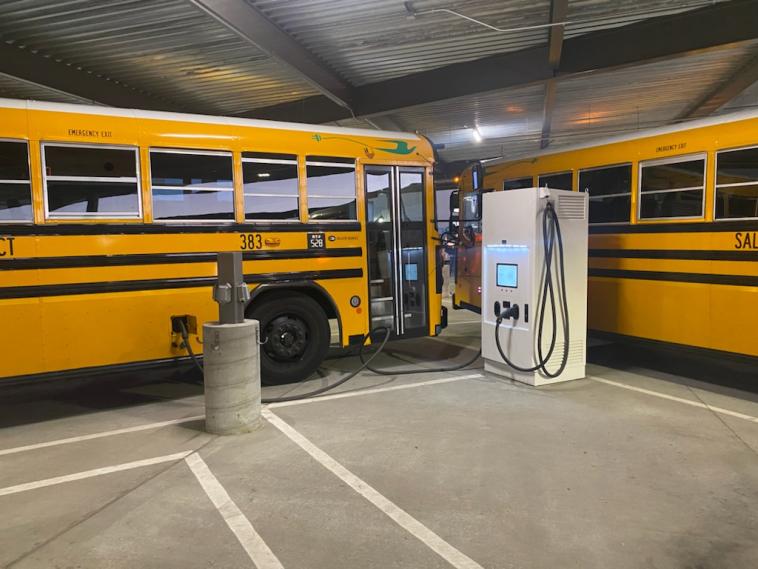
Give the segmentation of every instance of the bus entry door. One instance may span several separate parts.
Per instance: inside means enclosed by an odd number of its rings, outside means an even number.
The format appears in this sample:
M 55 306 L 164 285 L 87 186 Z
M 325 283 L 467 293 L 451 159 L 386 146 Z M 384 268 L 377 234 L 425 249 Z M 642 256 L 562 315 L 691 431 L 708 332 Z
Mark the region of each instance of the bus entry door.
M 371 329 L 389 328 L 393 337 L 428 335 L 427 303 L 426 234 L 424 203 L 424 168 L 373 166 L 365 167 L 365 179 L 370 312 Z

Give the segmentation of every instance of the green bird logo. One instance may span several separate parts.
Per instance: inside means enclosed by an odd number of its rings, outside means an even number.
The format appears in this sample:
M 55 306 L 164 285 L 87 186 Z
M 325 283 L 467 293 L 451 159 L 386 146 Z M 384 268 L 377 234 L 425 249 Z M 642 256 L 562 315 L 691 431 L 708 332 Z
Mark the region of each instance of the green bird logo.
M 407 155 L 412 153 L 416 150 L 416 146 L 409 147 L 407 142 L 402 140 L 385 140 L 381 141 L 381 144 L 385 144 L 394 145 L 390 148 L 367 145 L 360 141 L 348 137 L 338 136 L 323 136 L 317 133 L 312 136 L 312 139 L 317 142 L 321 142 L 327 140 L 341 140 L 356 144 L 363 146 L 370 158 L 373 157 L 373 153 L 369 153 L 368 149 L 394 154 L 403 155 Z
M 383 148 L 377 147 L 376 150 L 378 150 L 390 153 L 404 155 L 410 154 L 417 148 L 414 146 L 409 148 L 407 141 L 397 140 L 389 140 L 385 143 L 394 144 L 394 148 Z

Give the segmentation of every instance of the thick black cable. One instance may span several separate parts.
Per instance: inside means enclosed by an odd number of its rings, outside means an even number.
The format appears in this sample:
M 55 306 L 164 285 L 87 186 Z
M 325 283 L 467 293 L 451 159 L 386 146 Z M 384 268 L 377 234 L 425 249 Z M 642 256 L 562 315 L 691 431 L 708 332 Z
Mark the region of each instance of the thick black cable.
M 260 402 L 264 404 L 273 403 L 288 402 L 316 396 L 331 390 L 343 384 L 357 375 L 367 367 L 373 359 L 381 353 L 385 346 L 391 334 L 390 330 L 384 327 L 380 327 L 365 335 L 362 340 L 361 347 L 362 349 L 365 345 L 366 340 L 370 338 L 373 333 L 383 330 L 385 331 L 384 338 L 376 351 L 370 358 L 354 371 L 348 373 L 346 376 L 334 383 L 306 393 L 296 395 L 271 398 L 262 398 Z M 183 340 L 181 347 L 186 349 L 191 359 L 199 371 L 204 375 L 204 368 L 200 363 L 190 344 L 187 330 L 184 322 L 180 320 L 179 323 Z M 198 383 L 202 384 L 202 380 Z
M 478 350 L 474 357 L 461 364 L 456 364 L 455 366 L 434 368 L 430 368 L 419 365 L 415 368 L 401 369 L 397 370 L 393 369 L 383 369 L 375 368 L 369 365 L 370 362 L 377 353 L 373 354 L 369 360 L 364 361 L 364 356 L 365 344 L 361 346 L 358 354 L 361 361 L 368 370 L 376 374 L 388 376 L 399 375 L 409 375 L 421 373 L 438 373 L 456 371 L 468 367 L 481 357 L 482 349 Z
M 384 327 L 377 328 L 365 335 L 362 340 L 361 347 L 365 346 L 366 340 L 370 338 L 372 333 L 382 330 L 385 331 L 384 339 L 374 354 L 370 357 L 368 361 L 336 382 L 312 391 L 303 394 L 270 398 L 262 398 L 261 403 L 265 404 L 285 402 L 293 401 L 318 396 L 339 386 L 345 383 L 363 371 L 374 358 L 381 353 L 387 342 L 391 333 L 389 329 Z
M 186 349 L 192 361 L 202 375 L 204 370 L 192 348 L 190 343 L 188 331 L 186 327 L 185 323 L 181 317 L 178 321 L 181 331 L 182 343 L 179 347 Z

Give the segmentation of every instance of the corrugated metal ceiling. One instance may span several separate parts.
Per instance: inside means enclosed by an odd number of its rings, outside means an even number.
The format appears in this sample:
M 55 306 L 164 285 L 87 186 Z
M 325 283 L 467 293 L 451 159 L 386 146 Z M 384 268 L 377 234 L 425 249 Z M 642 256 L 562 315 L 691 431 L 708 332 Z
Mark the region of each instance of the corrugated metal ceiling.
M 48 101 L 66 103 L 93 104 L 93 102 L 86 99 L 58 91 L 51 88 L 26 81 L 7 75 L 0 73 L 0 97 L 7 98 L 15 98 Z
M 571 144 L 593 137 L 599 137 L 666 124 L 676 119 L 691 105 L 733 74 L 741 65 L 745 58 L 758 49 L 758 40 L 725 47 L 717 50 L 606 72 L 585 74 L 558 81 L 550 140 L 552 145 Z M 416 125 L 422 133 L 445 146 L 439 152 L 447 160 L 494 157 L 503 155 L 516 156 L 539 150 L 543 118 L 544 85 L 535 85 L 525 88 L 503 90 L 416 107 L 393 113 L 390 118 L 406 125 Z M 484 137 L 481 143 L 473 141 L 472 128 L 476 124 Z M 747 93 L 745 97 L 755 102 L 757 90 Z
M 142 92 L 188 112 L 232 115 L 317 94 L 303 79 L 196 7 L 190 0 L 4 0 L 0 2 L 0 41 Z M 259 10 L 345 80 L 356 86 L 495 54 L 546 44 L 548 29 L 501 33 L 446 13 L 409 15 L 402 0 L 244 0 Z M 552 134 L 553 145 L 610 132 L 671 122 L 690 105 L 731 74 L 748 55 L 757 51 L 758 45 L 746 42 L 717 50 L 608 72 L 571 77 L 558 82 Z M 440 154 L 450 160 L 521 154 L 539 149 L 545 86 L 536 85 L 486 93 L 399 110 L 382 116 L 339 121 L 345 125 L 421 131 L 445 147 Z M 713 4 L 714 0 L 570 0 L 565 37 Z M 497 27 L 509 28 L 544 24 L 549 20 L 550 0 L 416 0 L 410 4 L 417 13 L 447 7 Z M 78 97 L 0 74 L 0 96 L 81 103 Z M 749 89 L 726 107 L 758 104 L 758 89 Z M 475 145 L 470 128 L 477 123 L 486 139 Z
M 432 13 L 410 18 L 402 0 L 246 0 L 352 83 L 361 85 L 499 53 L 518 50 L 547 43 L 548 29 L 509 32 L 497 32 L 447 13 Z M 624 25 L 653 16 L 663 15 L 715 3 L 710 0 L 573 0 L 569 4 L 568 20 L 577 22 L 566 27 L 566 38 L 601 28 Z M 510 29 L 549 23 L 550 0 L 418 0 L 409 4 L 419 13 L 433 9 L 448 8 L 496 27 Z
M 0 38 L 17 46 L 55 59 L 63 64 L 82 69 L 176 103 L 187 111 L 211 114 L 236 114 L 254 108 L 292 100 L 315 94 L 313 89 L 260 51 L 186 0 L 69 0 L 61 3 L 38 0 L 12 0 L 0 2 Z

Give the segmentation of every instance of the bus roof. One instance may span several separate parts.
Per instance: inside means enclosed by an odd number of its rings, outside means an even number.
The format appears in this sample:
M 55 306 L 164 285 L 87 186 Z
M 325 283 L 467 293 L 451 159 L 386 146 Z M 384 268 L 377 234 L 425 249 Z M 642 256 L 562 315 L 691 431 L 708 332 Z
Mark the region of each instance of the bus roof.
M 511 158 L 495 158 L 481 161 L 484 165 L 495 165 L 507 163 L 517 159 L 528 157 L 536 158 L 549 155 L 596 147 L 611 144 L 695 129 L 705 127 L 751 119 L 758 118 L 758 109 L 749 109 L 741 111 L 659 127 L 637 130 L 632 133 L 617 135 L 596 140 L 542 150 L 532 153 L 520 154 Z
M 144 110 L 92 105 L 86 105 L 14 99 L 0 98 L 0 108 L 22 109 L 53 112 L 86 114 L 95 115 L 158 120 L 168 120 L 221 125 L 264 128 L 336 134 L 348 134 L 359 136 L 389 138 L 397 138 L 411 140 L 421 140 L 421 136 L 411 133 L 403 132 L 340 127 L 312 124 L 217 116 Z

